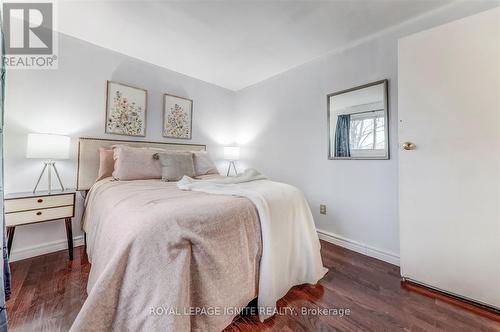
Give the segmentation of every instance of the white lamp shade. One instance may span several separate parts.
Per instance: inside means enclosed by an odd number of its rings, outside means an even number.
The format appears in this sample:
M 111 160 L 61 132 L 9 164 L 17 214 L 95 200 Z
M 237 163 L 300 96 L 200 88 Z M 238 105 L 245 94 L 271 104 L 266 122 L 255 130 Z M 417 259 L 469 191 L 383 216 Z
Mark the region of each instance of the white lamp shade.
M 239 159 L 240 153 L 240 148 L 238 147 L 234 147 L 224 147 L 224 159 L 227 160 L 234 161 Z
M 31 133 L 33 134 L 28 134 L 27 145 L 26 158 L 54 159 L 68 159 L 69 157 L 70 137 L 66 136 L 50 134 L 35 134 Z

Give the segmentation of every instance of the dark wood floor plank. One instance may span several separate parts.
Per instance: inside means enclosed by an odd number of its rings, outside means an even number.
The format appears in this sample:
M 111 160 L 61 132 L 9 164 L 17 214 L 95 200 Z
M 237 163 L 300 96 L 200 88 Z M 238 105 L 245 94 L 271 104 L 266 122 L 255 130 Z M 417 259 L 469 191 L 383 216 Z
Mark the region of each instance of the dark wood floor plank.
M 282 309 L 283 315 L 276 315 L 263 323 L 254 315 L 237 317 L 233 323 L 223 331 L 227 332 L 274 331 L 413 331 L 417 332 L 442 331 L 475 331 L 496 332 L 500 331 L 500 324 L 457 307 L 407 290 L 400 286 L 400 276 L 398 267 L 322 241 L 322 254 L 324 265 L 330 270 L 318 285 L 299 285 L 290 290 L 285 297 L 278 302 L 278 308 Z M 12 263 L 12 297 L 7 304 L 10 331 L 67 331 L 78 313 L 86 297 L 86 285 L 91 267 L 82 246 L 74 249 L 74 261 L 67 261 L 67 250 Z M 302 310 L 335 309 L 350 309 L 350 315 L 302 315 Z

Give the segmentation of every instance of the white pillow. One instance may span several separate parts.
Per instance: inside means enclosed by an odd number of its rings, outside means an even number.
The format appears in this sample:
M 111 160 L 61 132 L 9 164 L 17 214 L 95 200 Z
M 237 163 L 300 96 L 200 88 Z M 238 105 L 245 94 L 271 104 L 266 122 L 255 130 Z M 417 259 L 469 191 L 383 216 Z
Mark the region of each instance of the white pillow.
M 193 157 L 194 165 L 196 176 L 211 174 L 219 174 L 219 173 L 215 165 L 206 151 L 193 151 Z

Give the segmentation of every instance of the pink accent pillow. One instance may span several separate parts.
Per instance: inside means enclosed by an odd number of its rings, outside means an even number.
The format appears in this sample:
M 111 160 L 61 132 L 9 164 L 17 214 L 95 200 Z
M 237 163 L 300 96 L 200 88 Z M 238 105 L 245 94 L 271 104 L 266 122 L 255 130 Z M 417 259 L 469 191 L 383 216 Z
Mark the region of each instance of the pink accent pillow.
M 113 156 L 115 161 L 114 168 L 112 175 L 116 180 L 130 180 L 153 179 L 161 179 L 162 175 L 160 160 L 153 159 L 153 155 L 159 151 L 164 151 L 160 149 L 140 148 L 119 145 L 114 147 L 114 154 Z
M 99 167 L 98 178 L 95 180 L 98 181 L 108 177 L 111 177 L 114 169 L 114 164 L 115 162 L 113 156 L 114 153 L 112 149 L 99 148 Z
M 211 174 L 219 174 L 219 173 L 215 165 L 206 151 L 193 151 L 193 157 L 194 165 L 196 176 Z

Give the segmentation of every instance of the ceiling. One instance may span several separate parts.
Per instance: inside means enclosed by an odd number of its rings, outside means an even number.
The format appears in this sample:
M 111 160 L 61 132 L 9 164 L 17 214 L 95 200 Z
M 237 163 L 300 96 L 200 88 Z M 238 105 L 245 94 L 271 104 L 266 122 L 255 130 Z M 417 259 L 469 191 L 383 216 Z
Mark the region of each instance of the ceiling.
M 238 90 L 343 47 L 355 41 L 449 3 L 451 0 L 432 0 L 422 1 L 398 0 L 291 1 L 226 1 L 73 1 L 58 2 L 58 30 L 69 35 L 112 50 L 233 90 Z

